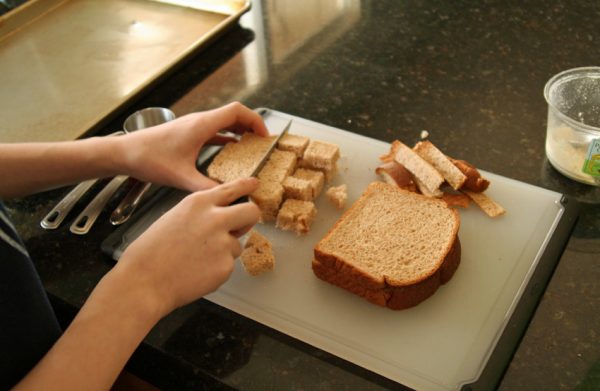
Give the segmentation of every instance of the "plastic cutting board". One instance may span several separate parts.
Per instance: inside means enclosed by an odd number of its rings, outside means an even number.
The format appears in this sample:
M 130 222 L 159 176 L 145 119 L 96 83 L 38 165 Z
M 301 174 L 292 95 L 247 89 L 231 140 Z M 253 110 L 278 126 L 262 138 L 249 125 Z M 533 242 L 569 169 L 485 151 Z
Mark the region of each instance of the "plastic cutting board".
M 460 210 L 461 224 L 459 235 L 462 246 L 462 261 L 454 277 L 431 297 L 414 308 L 398 311 L 381 308 L 315 277 L 311 269 L 314 246 L 341 215 L 322 194 L 316 202 L 318 214 L 309 235 L 299 237 L 292 233 L 278 230 L 272 225 L 257 225 L 257 229 L 272 241 L 276 258 L 275 270 L 256 277 L 247 276 L 238 262 L 230 280 L 207 299 L 411 388 L 433 390 L 453 390 L 475 381 L 480 377 L 565 211 L 561 194 L 486 172 L 481 173 L 492 182 L 487 193 L 508 211 L 504 216 L 494 219 L 488 217 L 473 203 L 467 210 Z M 277 133 L 293 117 L 290 133 L 339 144 L 341 152 L 338 175 L 330 185 L 348 184 L 349 205 L 358 198 L 369 183 L 378 179 L 374 169 L 379 165 L 378 157 L 389 150 L 389 144 L 283 113 L 259 108 L 271 133 Z M 154 220 L 182 197 L 176 193 L 153 208 L 127 230 L 115 244 L 103 246 L 114 258 Z

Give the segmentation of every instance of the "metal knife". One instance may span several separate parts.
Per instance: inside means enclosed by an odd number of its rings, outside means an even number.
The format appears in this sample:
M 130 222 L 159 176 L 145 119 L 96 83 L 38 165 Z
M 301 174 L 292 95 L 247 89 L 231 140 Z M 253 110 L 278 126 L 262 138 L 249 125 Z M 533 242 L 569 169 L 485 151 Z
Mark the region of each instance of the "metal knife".
M 292 120 L 290 120 L 280 134 L 276 138 L 270 146 L 266 153 L 263 156 L 254 169 L 250 175 L 250 177 L 257 177 L 260 172 L 265 165 L 273 151 L 274 151 L 278 143 L 284 135 L 288 133 L 292 123 Z M 232 205 L 250 201 L 247 195 L 239 198 L 230 204 Z

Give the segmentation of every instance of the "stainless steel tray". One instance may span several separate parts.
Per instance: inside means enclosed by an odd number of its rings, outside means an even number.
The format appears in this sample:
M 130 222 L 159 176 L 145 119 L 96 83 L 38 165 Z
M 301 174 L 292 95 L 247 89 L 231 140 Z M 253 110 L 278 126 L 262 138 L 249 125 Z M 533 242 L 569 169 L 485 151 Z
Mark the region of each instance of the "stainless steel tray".
M 0 142 L 54 141 L 74 139 L 83 135 L 103 120 L 115 113 L 145 88 L 190 54 L 203 47 L 238 20 L 250 7 L 250 0 L 189 0 L 185 1 L 165 0 L 33 0 L 0 18 L 0 111 L 1 115 Z

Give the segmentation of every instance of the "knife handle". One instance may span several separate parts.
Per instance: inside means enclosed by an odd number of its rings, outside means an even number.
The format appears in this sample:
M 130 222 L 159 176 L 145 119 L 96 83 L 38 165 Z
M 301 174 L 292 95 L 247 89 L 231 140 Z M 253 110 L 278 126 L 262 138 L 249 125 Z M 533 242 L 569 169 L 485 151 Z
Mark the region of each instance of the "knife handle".
M 249 196 L 247 195 L 245 195 L 241 197 L 232 202 L 230 205 L 234 205 L 242 203 L 249 202 Z

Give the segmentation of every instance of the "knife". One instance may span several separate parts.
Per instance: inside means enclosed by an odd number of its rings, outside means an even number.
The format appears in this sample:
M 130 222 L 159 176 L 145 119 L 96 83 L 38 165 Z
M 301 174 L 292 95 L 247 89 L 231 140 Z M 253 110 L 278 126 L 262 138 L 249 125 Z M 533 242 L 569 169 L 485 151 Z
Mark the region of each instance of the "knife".
M 283 130 L 276 138 L 270 146 L 266 153 L 262 157 L 250 175 L 250 177 L 257 177 L 260 172 L 265 165 L 273 151 L 274 151 L 278 143 L 283 136 L 288 133 L 292 123 L 291 119 L 287 124 Z M 233 205 L 249 201 L 248 195 L 244 195 L 230 204 Z

